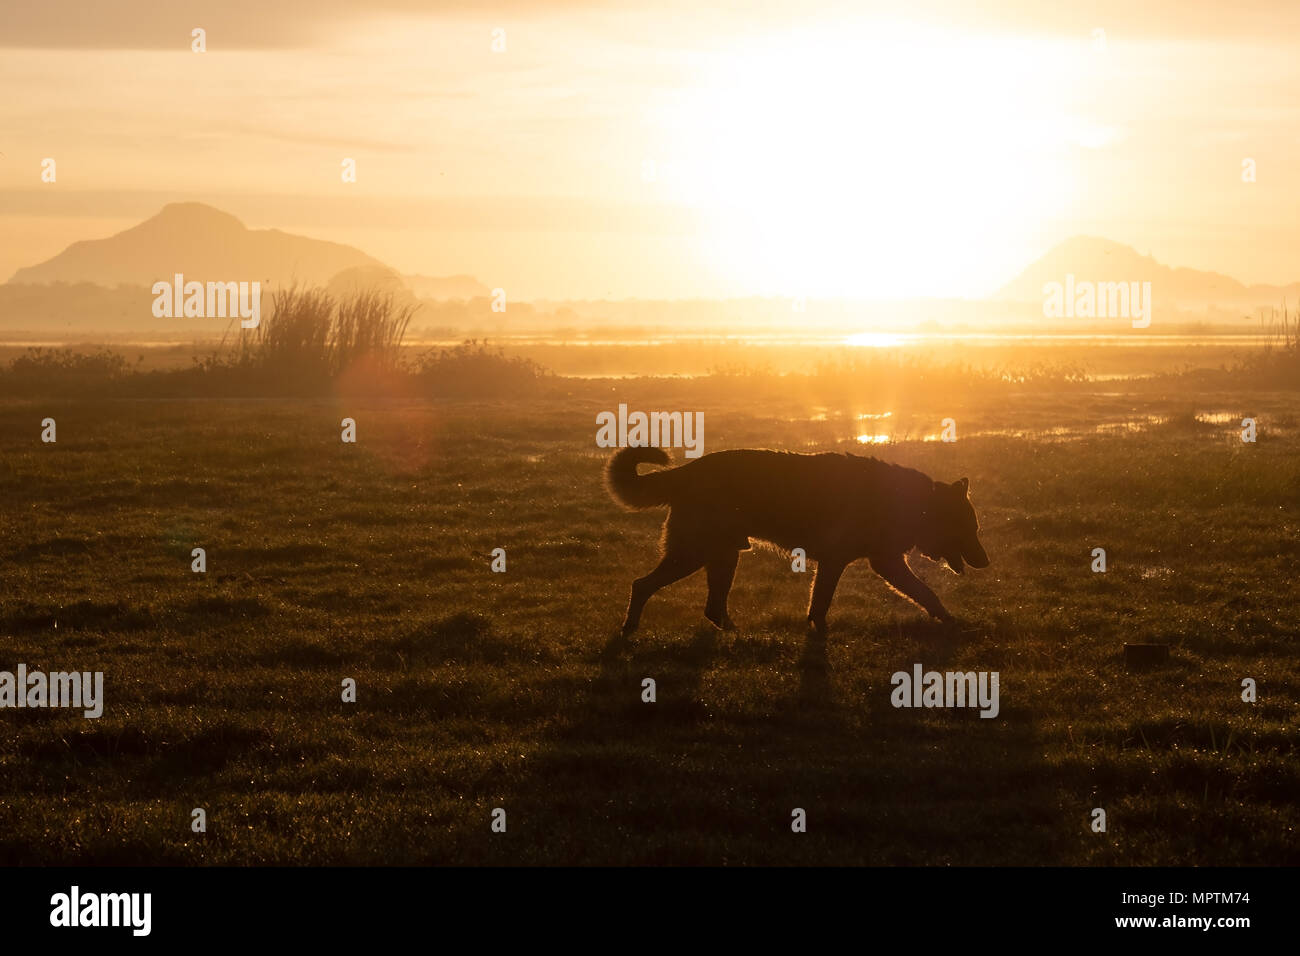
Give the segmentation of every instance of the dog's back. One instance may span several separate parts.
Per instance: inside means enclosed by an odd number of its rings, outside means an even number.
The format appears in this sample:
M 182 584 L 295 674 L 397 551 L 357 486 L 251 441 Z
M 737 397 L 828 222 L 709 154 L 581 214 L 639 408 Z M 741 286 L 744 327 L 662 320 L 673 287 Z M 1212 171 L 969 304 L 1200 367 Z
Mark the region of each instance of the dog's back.
M 607 465 L 607 484 L 613 497 L 629 508 L 643 508 L 666 505 L 704 534 L 709 532 L 728 541 L 739 536 L 767 541 L 787 550 L 802 548 L 813 557 L 847 536 L 855 536 L 867 549 L 876 539 L 887 542 L 896 519 L 905 519 L 909 505 L 916 508 L 934 483 L 920 472 L 874 459 L 834 453 L 804 454 L 750 449 L 715 452 L 673 469 L 639 476 L 635 468 L 642 463 L 668 464 L 668 456 L 659 448 L 624 448 Z

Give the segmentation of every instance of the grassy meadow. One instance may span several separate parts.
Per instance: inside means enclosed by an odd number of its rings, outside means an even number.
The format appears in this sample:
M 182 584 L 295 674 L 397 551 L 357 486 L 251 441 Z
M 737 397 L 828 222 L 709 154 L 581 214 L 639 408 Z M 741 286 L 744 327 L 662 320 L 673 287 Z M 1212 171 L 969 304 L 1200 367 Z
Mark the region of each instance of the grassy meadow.
M 0 669 L 105 671 L 105 715 L 27 709 L 0 711 L 0 864 L 1295 864 L 1300 862 L 1300 589 L 1300 443 L 1293 393 L 1131 390 L 1120 384 L 855 391 L 741 375 L 694 379 L 550 379 L 525 399 L 485 399 L 349 393 L 313 398 L 4 397 L 0 402 Z M 605 494 L 594 416 L 625 401 L 632 409 L 703 410 L 706 452 L 739 446 L 872 453 L 948 481 L 968 475 L 992 566 L 959 578 L 917 556 L 913 564 L 964 626 L 945 632 L 859 564 L 844 575 L 824 645 L 806 637 L 803 620 L 811 577 L 771 550 L 743 554 L 730 606 L 740 630 L 722 634 L 704 622 L 702 573 L 660 592 L 631 643 L 615 639 L 632 579 L 652 567 L 662 512 L 624 513 Z M 1001 714 L 892 708 L 890 674 L 918 662 L 927 669 L 1000 671 Z M 1124 668 L 1125 641 L 1170 641 L 1170 662 L 1147 672 Z M 944 416 L 957 421 L 956 443 L 932 441 Z M 1258 443 L 1240 441 L 1240 417 L 1259 419 Z M 342 418 L 356 419 L 357 444 L 340 442 Z M 1107 549 L 1107 573 L 1090 571 L 1092 548 Z M 1092 808 L 1107 810 L 1107 833 L 1089 830 Z M 44 417 L 57 420 L 57 443 L 40 442 Z M 189 570 L 194 547 L 206 548 L 207 573 Z M 794 807 L 807 810 L 807 833 L 790 832 Z M 1241 702 L 1245 677 L 1258 681 L 1258 703 Z M 194 807 L 207 810 L 207 833 L 190 831 Z M 493 548 L 506 549 L 506 573 L 489 570 Z M 507 832 L 490 831 L 494 807 L 507 810 Z M 357 703 L 341 702 L 342 680 L 357 681 Z M 656 679 L 657 702 L 641 701 L 644 677 Z

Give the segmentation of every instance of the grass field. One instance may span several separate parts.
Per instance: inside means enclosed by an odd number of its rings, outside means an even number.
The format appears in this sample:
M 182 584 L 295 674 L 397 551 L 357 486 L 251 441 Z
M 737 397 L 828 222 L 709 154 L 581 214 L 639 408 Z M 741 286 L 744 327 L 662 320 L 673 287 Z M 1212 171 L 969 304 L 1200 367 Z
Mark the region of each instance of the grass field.
M 978 400 L 848 407 L 691 381 L 561 381 L 536 401 L 502 402 L 5 400 L 0 406 L 0 669 L 105 671 L 106 708 L 99 721 L 61 710 L 0 710 L 0 862 L 7 864 L 681 863 L 716 864 L 1300 864 L 1300 588 L 1300 444 L 1291 395 L 1132 396 L 1119 390 L 992 394 Z M 958 578 L 918 557 L 914 564 L 967 629 L 957 636 L 930 623 L 860 564 L 849 568 L 833 606 L 824 647 L 804 635 L 808 579 L 771 550 L 743 555 L 730 608 L 741 629 L 724 635 L 702 622 L 703 575 L 672 586 L 651 602 L 631 644 L 615 641 L 631 580 L 651 567 L 662 512 L 623 513 L 603 491 L 594 415 L 623 401 L 633 408 L 703 410 L 706 446 L 870 452 L 949 481 L 968 474 L 992 567 Z M 889 676 L 918 662 L 928 669 L 999 671 L 1002 712 L 893 709 Z M 1124 641 L 1171 641 L 1170 663 L 1146 673 L 1124 669 Z M 863 447 L 859 416 L 888 411 L 893 443 Z M 924 441 L 948 415 L 958 421 L 958 442 Z M 1258 417 L 1260 441 L 1242 443 L 1237 422 Z M 358 444 L 340 442 L 342 417 L 357 419 Z M 58 443 L 40 442 L 40 421 L 56 418 Z M 206 548 L 207 573 L 190 572 L 192 548 Z M 1090 571 L 1092 548 L 1107 549 L 1107 573 Z M 794 807 L 807 810 L 808 833 L 790 832 Z M 1258 681 L 1259 702 L 1242 703 L 1241 681 Z M 190 831 L 194 807 L 207 810 L 207 833 Z M 507 810 L 507 833 L 490 831 L 494 807 Z M 1094 807 L 1107 810 L 1107 833 L 1089 829 Z M 341 702 L 342 680 L 357 680 L 358 702 Z M 488 569 L 496 547 L 507 549 L 506 573 Z M 641 702 L 644 677 L 657 681 L 657 702 Z

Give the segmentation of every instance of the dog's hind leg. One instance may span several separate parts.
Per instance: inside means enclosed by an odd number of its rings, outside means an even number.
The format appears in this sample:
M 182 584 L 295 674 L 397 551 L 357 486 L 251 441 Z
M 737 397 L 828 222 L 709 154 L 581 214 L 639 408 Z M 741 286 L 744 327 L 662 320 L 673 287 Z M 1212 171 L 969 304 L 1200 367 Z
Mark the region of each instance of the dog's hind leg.
M 708 594 L 705 611 L 706 618 L 721 630 L 733 630 L 736 626 L 729 616 L 727 610 L 727 600 L 734 578 L 739 556 L 739 551 L 731 551 L 711 559 L 707 564 Z
M 836 588 L 847 563 L 839 560 L 826 559 L 819 560 L 813 583 L 807 620 L 818 635 L 826 635 L 826 616 Z
M 637 629 L 642 611 L 649 598 L 662 588 L 692 574 L 705 566 L 705 559 L 686 552 L 669 550 L 656 568 L 633 583 L 627 613 L 622 626 L 623 636 L 629 635 Z

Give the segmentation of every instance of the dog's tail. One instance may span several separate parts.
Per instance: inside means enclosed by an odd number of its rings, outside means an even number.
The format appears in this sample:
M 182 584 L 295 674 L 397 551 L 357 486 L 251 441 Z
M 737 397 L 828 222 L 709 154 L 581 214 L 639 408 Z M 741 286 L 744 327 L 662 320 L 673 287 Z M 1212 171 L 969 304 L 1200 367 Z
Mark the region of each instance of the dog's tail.
M 625 447 L 618 451 L 610 460 L 606 468 L 605 477 L 606 486 L 612 497 L 627 508 L 638 509 L 668 504 L 670 493 L 667 479 L 669 474 L 664 472 L 639 475 L 636 470 L 641 463 L 651 463 L 663 466 L 670 464 L 670 456 L 660 447 Z

